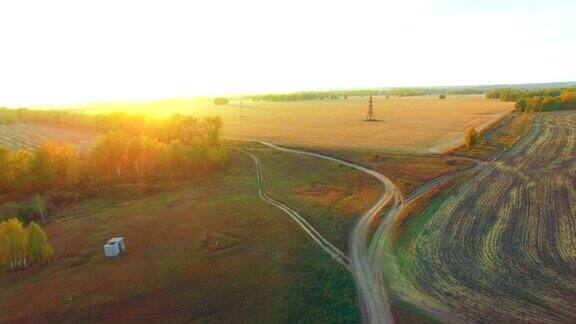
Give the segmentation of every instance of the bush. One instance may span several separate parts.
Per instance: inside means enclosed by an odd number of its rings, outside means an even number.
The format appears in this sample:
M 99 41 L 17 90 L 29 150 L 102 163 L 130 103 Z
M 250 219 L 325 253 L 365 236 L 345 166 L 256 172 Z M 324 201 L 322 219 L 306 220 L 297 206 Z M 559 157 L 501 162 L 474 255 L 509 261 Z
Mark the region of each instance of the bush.
M 446 94 L 440 94 L 439 97 L 439 99 L 446 99 Z
M 468 149 L 472 148 L 473 147 L 477 144 L 479 143 L 479 135 L 477 131 L 476 131 L 474 127 L 471 127 L 466 130 L 465 137 L 465 144 Z

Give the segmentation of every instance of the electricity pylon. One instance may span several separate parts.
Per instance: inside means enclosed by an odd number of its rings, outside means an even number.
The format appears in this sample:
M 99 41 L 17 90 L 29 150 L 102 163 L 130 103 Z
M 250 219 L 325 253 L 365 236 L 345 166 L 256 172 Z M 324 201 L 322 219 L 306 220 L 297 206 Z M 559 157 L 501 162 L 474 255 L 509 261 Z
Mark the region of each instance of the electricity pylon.
M 366 119 L 366 121 L 377 121 L 377 120 L 374 113 L 373 100 L 372 94 L 370 94 L 369 101 L 368 113 Z

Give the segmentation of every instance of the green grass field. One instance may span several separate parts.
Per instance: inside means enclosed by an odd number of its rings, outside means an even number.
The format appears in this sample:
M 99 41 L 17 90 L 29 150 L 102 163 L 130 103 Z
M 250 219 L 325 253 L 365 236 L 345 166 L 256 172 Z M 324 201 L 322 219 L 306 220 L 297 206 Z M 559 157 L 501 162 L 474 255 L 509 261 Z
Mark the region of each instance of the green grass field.
M 348 247 L 348 237 L 358 215 L 375 202 L 380 192 L 377 182 L 371 177 L 344 166 L 313 157 L 298 155 L 274 150 L 266 147 L 261 146 L 252 150 L 261 159 L 264 175 L 264 183 L 266 191 L 274 198 L 293 208 L 304 217 L 324 236 L 346 254 Z
M 203 322 L 242 321 L 277 322 L 357 322 L 360 318 L 355 287 L 349 273 L 323 253 L 286 215 L 258 198 L 255 185 L 255 169 L 252 160 L 237 152 L 231 152 L 231 159 L 224 174 L 185 185 L 144 198 L 133 200 L 99 198 L 72 205 L 53 216 L 54 221 L 45 228 L 56 250 L 56 260 L 47 265 L 32 267 L 20 272 L 3 271 L 0 277 L 0 302 L 3 306 L 0 321 L 69 321 L 170 320 L 198 320 Z M 101 247 L 111 236 L 126 236 L 127 253 L 118 259 L 106 260 Z M 341 173 L 351 171 L 334 169 L 330 172 L 339 178 Z M 311 161 L 289 160 L 304 165 Z

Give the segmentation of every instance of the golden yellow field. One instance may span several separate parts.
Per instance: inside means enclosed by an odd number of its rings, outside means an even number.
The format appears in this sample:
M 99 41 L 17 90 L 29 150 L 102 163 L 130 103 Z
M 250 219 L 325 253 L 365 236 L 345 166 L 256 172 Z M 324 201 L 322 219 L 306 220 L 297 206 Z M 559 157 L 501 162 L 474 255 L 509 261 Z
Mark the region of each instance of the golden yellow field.
M 226 136 L 255 139 L 262 139 L 278 143 L 314 146 L 436 152 L 462 143 L 465 129 L 469 126 L 475 126 L 481 129 L 513 109 L 513 104 L 484 99 L 483 95 L 452 96 L 445 100 L 440 100 L 436 97 L 389 98 L 377 97 L 375 101 L 375 113 L 380 122 L 363 122 L 367 112 L 367 98 L 353 98 L 330 101 L 308 101 L 275 103 L 261 102 L 244 104 L 246 117 L 240 119 L 238 108 L 234 106 L 210 108 L 219 111 L 224 120 Z
M 198 117 L 220 115 L 224 121 L 224 132 L 227 137 L 270 141 L 281 144 L 312 146 L 393 150 L 416 152 L 438 152 L 462 143 L 465 129 L 469 126 L 483 127 L 493 122 L 513 109 L 513 103 L 504 103 L 497 100 L 486 100 L 484 95 L 449 95 L 447 99 L 441 100 L 436 96 L 375 98 L 375 113 L 380 122 L 363 122 L 367 112 L 368 98 L 354 97 L 336 100 L 320 100 L 285 102 L 254 102 L 245 99 L 243 103 L 245 117 L 240 117 L 239 100 L 233 100 L 228 106 L 215 106 L 211 102 L 191 99 L 176 99 L 129 105 L 120 103 L 103 105 L 98 105 L 94 111 L 113 110 L 145 111 L 163 115 L 175 112 L 192 114 Z

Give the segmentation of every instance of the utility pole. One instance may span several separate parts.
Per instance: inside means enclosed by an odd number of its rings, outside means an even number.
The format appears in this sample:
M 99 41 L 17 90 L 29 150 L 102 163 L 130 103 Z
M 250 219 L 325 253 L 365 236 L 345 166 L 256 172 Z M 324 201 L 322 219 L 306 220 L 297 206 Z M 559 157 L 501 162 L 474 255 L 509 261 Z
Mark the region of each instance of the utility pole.
M 240 117 L 245 117 L 243 114 L 243 98 L 241 98 L 240 103 Z
M 367 113 L 366 121 L 377 121 L 376 116 L 375 118 L 373 103 L 373 97 L 371 93 L 369 99 L 368 115 Z

